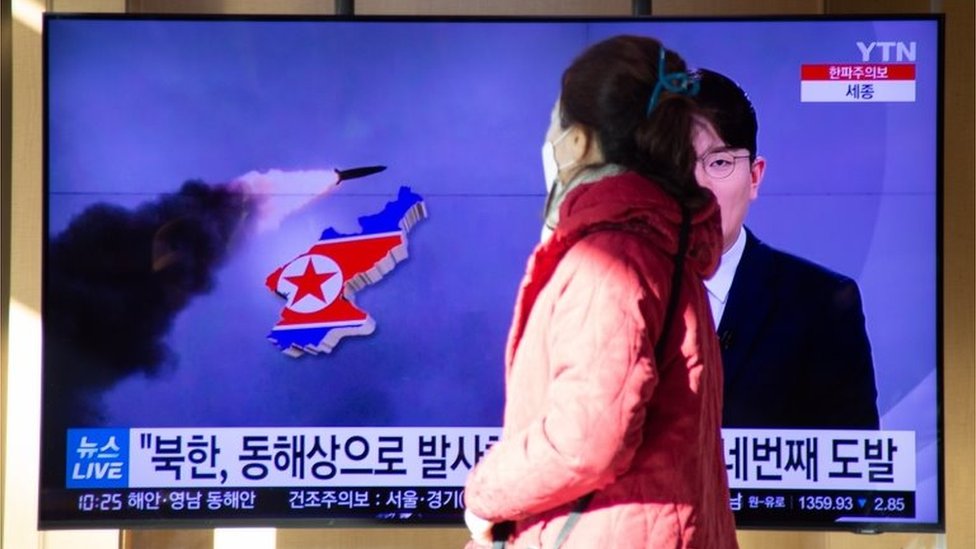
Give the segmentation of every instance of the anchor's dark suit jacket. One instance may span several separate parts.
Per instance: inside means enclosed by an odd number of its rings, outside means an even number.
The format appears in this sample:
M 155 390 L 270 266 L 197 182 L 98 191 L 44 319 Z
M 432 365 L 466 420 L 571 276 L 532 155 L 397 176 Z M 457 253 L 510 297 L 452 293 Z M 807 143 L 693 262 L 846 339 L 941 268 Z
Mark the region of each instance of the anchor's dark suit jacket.
M 725 384 L 723 426 L 762 428 L 878 428 L 877 396 L 870 344 L 867 336 L 859 291 L 855 281 L 805 260 L 771 248 L 747 231 L 746 246 L 736 271 L 718 331 L 721 342 Z

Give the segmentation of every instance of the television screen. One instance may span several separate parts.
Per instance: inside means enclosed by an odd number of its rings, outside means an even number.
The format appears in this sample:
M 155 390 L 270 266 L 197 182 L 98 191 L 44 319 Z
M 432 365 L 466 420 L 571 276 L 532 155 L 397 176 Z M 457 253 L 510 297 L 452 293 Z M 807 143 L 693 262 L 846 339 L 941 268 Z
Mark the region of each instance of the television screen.
M 221 18 L 49 15 L 45 21 L 45 186 L 43 403 L 40 523 L 41 528 L 240 524 L 461 524 L 465 475 L 501 434 L 504 344 L 525 262 L 539 241 L 546 188 L 539 154 L 563 70 L 587 45 L 619 33 L 655 36 L 694 66 L 722 72 L 746 91 L 759 117 L 758 153 L 765 161 L 765 178 L 744 222 L 751 237 L 852 285 L 850 324 L 834 323 L 792 350 L 793 332 L 810 333 L 806 320 L 831 303 L 794 301 L 763 291 L 747 299 L 746 310 L 792 313 L 766 327 L 758 317 L 735 329 L 719 324 L 726 364 L 726 415 L 723 435 L 732 506 L 739 527 L 935 530 L 942 529 L 940 292 L 941 22 L 940 18 L 691 20 L 623 19 Z M 835 406 L 830 393 L 864 385 L 863 421 Z M 757 349 L 790 350 L 763 362 Z M 833 345 L 849 335 L 860 343 Z

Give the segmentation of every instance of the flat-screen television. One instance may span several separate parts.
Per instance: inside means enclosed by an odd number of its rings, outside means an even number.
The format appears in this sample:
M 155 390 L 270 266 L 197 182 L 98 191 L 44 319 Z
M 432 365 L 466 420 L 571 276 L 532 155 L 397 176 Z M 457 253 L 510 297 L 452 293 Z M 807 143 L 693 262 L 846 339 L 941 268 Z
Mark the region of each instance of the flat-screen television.
M 564 69 L 587 45 L 617 34 L 653 35 L 695 67 L 720 71 L 745 89 L 759 116 L 758 152 L 766 161 L 765 179 L 744 224 L 764 243 L 856 281 L 873 387 L 876 424 L 845 429 L 834 421 L 796 426 L 780 417 L 723 428 L 732 509 L 741 528 L 938 531 L 943 527 L 940 314 L 941 18 L 935 17 L 855 18 L 664 19 L 158 17 L 54 14 L 45 18 L 43 388 L 40 528 L 221 525 L 461 524 L 465 475 L 501 434 L 504 345 L 521 274 L 539 238 L 546 189 L 539 152 Z M 844 351 L 822 365 L 842 390 Z M 783 344 L 777 329 L 755 334 L 754 345 Z M 817 403 L 798 398 L 783 408 L 793 414 Z M 789 360 L 773 366 L 784 372 L 801 367 Z M 830 344 L 826 334 L 801 354 Z M 781 397 L 772 388 L 754 401 Z

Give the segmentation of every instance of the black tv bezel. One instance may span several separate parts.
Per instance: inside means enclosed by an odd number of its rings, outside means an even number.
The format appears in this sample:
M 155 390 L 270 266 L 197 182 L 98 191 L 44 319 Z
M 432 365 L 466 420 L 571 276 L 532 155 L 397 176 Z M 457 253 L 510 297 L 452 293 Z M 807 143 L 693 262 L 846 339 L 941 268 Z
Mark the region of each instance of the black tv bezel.
M 775 531 L 847 532 L 869 534 L 889 532 L 946 533 L 944 389 L 944 276 L 945 202 L 944 179 L 945 149 L 945 15 L 940 13 L 902 14 L 698 16 L 514 16 L 504 15 L 482 16 L 452 15 L 288 15 L 266 14 L 111 13 L 45 12 L 43 16 L 42 37 L 42 189 L 43 196 L 42 227 L 41 319 L 43 331 L 44 299 L 47 294 L 47 273 L 49 210 L 49 162 L 50 156 L 49 121 L 49 23 L 54 20 L 259 22 L 294 22 L 327 23 L 341 22 L 430 23 L 626 23 L 640 21 L 651 23 L 754 22 L 933 21 L 937 27 L 936 172 L 935 176 L 936 210 L 935 246 L 936 256 L 936 406 L 938 457 L 938 520 L 934 522 L 876 521 L 806 524 L 772 521 L 756 524 L 736 525 L 740 530 Z M 44 485 L 39 476 L 38 530 L 49 530 L 119 528 L 124 529 L 209 529 L 220 527 L 335 528 L 363 527 L 378 528 L 439 527 L 464 527 L 462 522 L 435 521 L 431 522 L 390 521 L 373 518 L 266 518 L 215 519 L 183 518 L 46 520 L 41 513 Z M 45 439 L 40 440 L 43 461 Z M 42 431 L 44 423 L 42 390 Z

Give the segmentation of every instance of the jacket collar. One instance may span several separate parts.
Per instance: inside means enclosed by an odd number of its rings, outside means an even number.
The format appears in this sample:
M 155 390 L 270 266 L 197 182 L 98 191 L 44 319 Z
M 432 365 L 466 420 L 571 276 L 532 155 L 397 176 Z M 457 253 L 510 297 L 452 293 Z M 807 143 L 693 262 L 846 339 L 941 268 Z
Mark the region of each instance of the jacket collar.
M 596 166 L 591 166 L 584 169 L 566 184 L 556 184 L 548 196 L 544 214 L 546 226 L 550 229 L 555 229 L 558 225 L 560 217 L 560 208 L 567 195 L 578 187 L 596 182 L 610 176 L 617 175 L 627 170 L 623 166 L 608 163 Z

